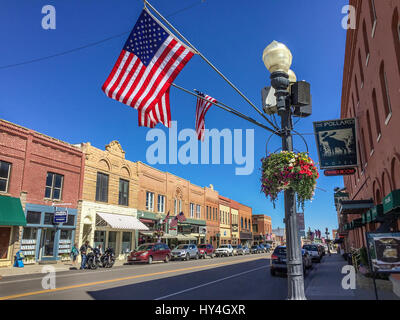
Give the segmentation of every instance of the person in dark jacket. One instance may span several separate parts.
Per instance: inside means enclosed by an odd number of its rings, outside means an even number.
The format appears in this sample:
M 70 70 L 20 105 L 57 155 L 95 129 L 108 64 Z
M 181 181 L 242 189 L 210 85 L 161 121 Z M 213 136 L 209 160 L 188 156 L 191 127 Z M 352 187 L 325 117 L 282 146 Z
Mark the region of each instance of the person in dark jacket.
M 84 269 L 86 268 L 87 256 L 87 252 L 89 248 L 92 250 L 93 250 L 91 246 L 89 245 L 89 241 L 85 241 L 85 243 L 80 247 L 81 259 L 81 265 L 80 269 Z

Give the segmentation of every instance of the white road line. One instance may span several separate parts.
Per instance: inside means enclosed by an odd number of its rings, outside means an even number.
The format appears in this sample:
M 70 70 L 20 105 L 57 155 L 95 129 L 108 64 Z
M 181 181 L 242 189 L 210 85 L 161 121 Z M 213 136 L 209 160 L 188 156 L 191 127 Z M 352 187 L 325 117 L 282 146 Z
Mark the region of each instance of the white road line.
M 206 286 L 219 282 L 232 278 L 245 274 L 255 271 L 265 268 L 269 268 L 271 266 L 267 265 L 269 266 L 264 266 L 253 269 L 247 271 L 232 275 L 228 277 L 223 278 L 206 283 L 190 288 L 177 292 L 170 294 L 165 296 L 159 297 L 153 300 L 160 300 L 176 295 L 190 291 Z

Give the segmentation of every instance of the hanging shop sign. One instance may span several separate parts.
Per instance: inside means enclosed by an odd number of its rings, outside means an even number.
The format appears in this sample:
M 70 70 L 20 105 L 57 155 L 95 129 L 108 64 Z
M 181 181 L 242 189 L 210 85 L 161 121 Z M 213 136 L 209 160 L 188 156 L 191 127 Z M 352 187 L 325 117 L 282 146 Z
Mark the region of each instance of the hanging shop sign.
M 326 121 L 314 122 L 314 132 L 317 146 L 320 165 L 320 169 L 337 169 L 353 167 L 358 167 L 358 160 L 356 132 L 356 121 L 353 117 L 349 119 L 342 119 Z
M 400 233 L 398 232 L 396 233 L 367 233 L 368 251 L 369 256 L 373 269 L 377 272 L 396 273 L 400 273 Z
M 68 214 L 67 210 L 64 210 L 60 211 L 55 211 L 54 216 L 54 223 L 66 223 L 68 218 Z
M 351 175 L 356 173 L 356 169 L 354 168 L 345 168 L 341 169 L 329 169 L 324 171 L 324 175 L 327 176 L 338 176 Z

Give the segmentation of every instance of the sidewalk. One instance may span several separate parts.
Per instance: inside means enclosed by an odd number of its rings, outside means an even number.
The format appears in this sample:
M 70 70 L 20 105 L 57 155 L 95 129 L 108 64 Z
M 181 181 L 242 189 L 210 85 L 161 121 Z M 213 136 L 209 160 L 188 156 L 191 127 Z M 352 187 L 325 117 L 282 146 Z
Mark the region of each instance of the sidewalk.
M 26 265 L 22 268 L 12 267 L 6 267 L 0 268 L 0 279 L 12 276 L 26 275 L 31 274 L 41 274 L 44 266 L 50 266 L 54 267 L 56 272 L 60 272 L 64 271 L 75 270 L 71 262 L 60 262 L 55 264 L 41 265 L 36 264 L 32 265 Z M 123 260 L 116 260 L 114 266 L 122 266 L 127 261 Z M 77 263 L 75 268 L 79 269 L 81 265 Z
M 350 289 L 346 290 L 341 287 L 342 280 L 345 275 L 341 273 L 342 267 L 348 263 L 338 254 L 333 254 L 330 256 L 326 255 L 320 264 L 314 264 L 314 270 L 309 275 L 309 282 L 305 289 L 305 293 L 308 300 L 375 300 L 375 293 L 373 289 L 369 290 L 365 289 Z M 400 300 L 392 291 L 379 290 L 378 293 L 379 300 Z

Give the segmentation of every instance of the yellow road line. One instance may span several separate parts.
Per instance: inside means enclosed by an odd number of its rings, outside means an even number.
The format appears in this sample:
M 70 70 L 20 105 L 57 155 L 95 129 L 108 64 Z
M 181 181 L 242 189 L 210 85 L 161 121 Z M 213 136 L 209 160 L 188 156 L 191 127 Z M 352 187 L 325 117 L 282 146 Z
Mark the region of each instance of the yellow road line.
M 61 287 L 59 288 L 43 290 L 36 291 L 13 295 L 0 297 L 0 300 L 14 299 L 17 298 L 35 295 L 72 289 L 83 287 L 92 286 L 109 283 L 128 280 L 139 278 L 165 274 L 184 271 L 192 270 L 210 267 L 214 267 L 224 265 L 235 264 L 239 262 L 223 262 L 221 263 L 211 264 L 207 265 L 190 267 L 186 268 L 177 269 L 151 273 L 132 276 L 114 279 L 93 282 L 74 285 Z M 261 258 L 255 258 L 249 259 L 240 260 L 240 262 L 245 262 L 257 260 Z

